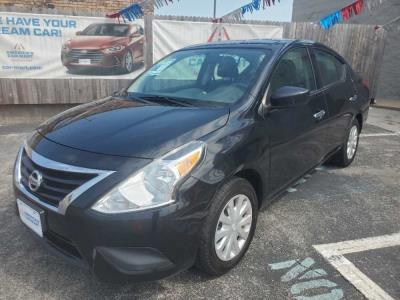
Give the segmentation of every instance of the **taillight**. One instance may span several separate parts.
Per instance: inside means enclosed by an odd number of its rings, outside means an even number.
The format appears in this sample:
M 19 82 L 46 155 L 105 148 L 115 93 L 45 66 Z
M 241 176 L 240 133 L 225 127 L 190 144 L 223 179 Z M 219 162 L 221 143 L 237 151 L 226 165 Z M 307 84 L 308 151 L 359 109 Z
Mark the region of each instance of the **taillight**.
M 369 84 L 368 80 L 364 79 L 362 80 L 362 84 L 365 88 L 369 89 Z

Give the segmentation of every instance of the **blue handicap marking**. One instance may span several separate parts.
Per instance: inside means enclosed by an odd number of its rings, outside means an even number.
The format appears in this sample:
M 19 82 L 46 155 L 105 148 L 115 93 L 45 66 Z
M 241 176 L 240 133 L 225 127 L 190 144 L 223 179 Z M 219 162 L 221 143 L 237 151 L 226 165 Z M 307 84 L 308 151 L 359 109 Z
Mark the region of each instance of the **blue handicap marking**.
M 342 299 L 344 295 L 343 290 L 337 287 L 336 283 L 330 280 L 323 278 L 328 276 L 327 272 L 323 269 L 319 268 L 311 269 L 315 263 L 314 259 L 309 257 L 302 260 L 297 259 L 269 264 L 269 266 L 272 271 L 283 270 L 288 270 L 281 277 L 281 282 L 287 283 L 288 282 L 293 282 L 290 291 L 294 298 L 298 300 L 335 300 Z M 330 289 L 330 292 L 313 296 L 305 296 L 306 292 L 318 289 L 323 288 Z
M 318 280 L 314 280 L 306 282 L 301 282 L 294 284 L 291 288 L 291 292 L 297 300 L 332 300 L 341 299 L 343 296 L 343 289 L 334 289 L 329 292 L 331 293 L 322 294 L 315 296 L 310 297 L 302 296 L 296 296 L 310 289 L 314 289 L 318 288 L 325 287 L 329 288 L 338 286 L 337 284 L 329 280 L 323 279 Z
M 327 274 L 325 270 L 321 269 L 314 269 L 316 270 L 311 270 L 307 272 L 299 278 L 302 279 L 311 279 L 320 277 L 327 276 Z

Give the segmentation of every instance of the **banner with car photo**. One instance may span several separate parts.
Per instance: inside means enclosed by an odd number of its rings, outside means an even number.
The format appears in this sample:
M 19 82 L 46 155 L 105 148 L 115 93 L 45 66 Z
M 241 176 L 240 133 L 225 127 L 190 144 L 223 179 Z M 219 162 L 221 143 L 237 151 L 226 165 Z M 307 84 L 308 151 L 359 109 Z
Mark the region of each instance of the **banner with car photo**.
M 153 58 L 154 62 L 174 51 L 189 45 L 230 40 L 263 39 L 282 39 L 283 35 L 283 26 L 238 24 L 218 23 L 192 22 L 186 21 L 160 20 L 154 20 L 153 25 Z
M 0 78 L 36 78 L 40 79 L 71 78 L 136 78 L 144 69 L 144 50 L 145 44 L 143 19 L 127 24 L 110 19 L 97 17 L 85 17 L 5 12 L 0 12 Z

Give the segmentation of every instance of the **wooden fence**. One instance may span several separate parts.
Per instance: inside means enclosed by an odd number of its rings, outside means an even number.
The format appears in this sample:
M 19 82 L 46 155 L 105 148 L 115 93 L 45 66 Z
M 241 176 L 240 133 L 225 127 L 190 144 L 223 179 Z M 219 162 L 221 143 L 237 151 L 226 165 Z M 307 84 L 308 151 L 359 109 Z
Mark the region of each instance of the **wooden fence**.
M 369 81 L 373 96 L 376 92 L 380 68 L 382 63 L 386 34 L 385 29 L 375 30 L 373 26 L 365 25 L 341 24 L 328 31 L 321 29 L 317 24 L 307 23 L 285 23 L 254 21 L 240 22 L 241 23 L 263 25 L 281 25 L 284 29 L 284 38 L 297 39 L 308 39 L 322 42 L 333 48 L 345 57 L 351 65 Z M 82 103 L 104 97 L 127 85 L 131 81 L 126 79 L 8 79 L 0 78 L 0 105 L 9 104 L 67 104 Z M 145 16 L 147 48 L 146 62 L 151 65 L 152 37 L 152 22 L 153 16 Z M 156 19 L 162 19 L 201 22 L 212 21 L 208 18 L 161 16 L 157 16 Z M 0 11 L 6 11 L 5 8 L 0 7 Z M 45 14 L 50 11 L 40 11 Z M 60 12 L 57 14 L 66 14 L 66 12 Z

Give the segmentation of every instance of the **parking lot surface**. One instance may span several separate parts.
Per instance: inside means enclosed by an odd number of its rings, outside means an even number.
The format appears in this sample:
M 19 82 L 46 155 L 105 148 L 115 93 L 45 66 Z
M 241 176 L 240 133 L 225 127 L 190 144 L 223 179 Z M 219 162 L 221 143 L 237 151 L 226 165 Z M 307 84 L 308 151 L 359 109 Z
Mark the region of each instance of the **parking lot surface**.
M 255 299 L 365 299 L 367 295 L 347 279 L 349 275 L 340 271 L 331 258 L 324 256 L 313 246 L 384 236 L 389 240 L 389 246 L 377 241 L 373 250 L 358 250 L 342 256 L 383 291 L 385 299 L 400 299 L 400 245 L 395 234 L 400 232 L 400 129 L 392 124 L 379 126 L 385 110 L 372 109 L 370 123 L 364 127 L 356 159 L 350 167 L 341 169 L 325 166 L 319 168 L 308 178 L 260 214 L 254 240 L 242 262 L 230 272 L 218 278 L 209 278 L 193 268 L 169 279 L 154 282 L 125 284 L 118 285 L 99 283 L 87 273 L 48 253 L 36 240 L 15 214 L 15 201 L 12 191 L 12 169 L 18 147 L 34 125 L 0 126 L 0 299 L 101 299 L 105 298 L 126 299 L 191 299 L 204 298 Z M 400 120 L 400 112 L 390 112 L 394 119 Z M 379 291 L 375 286 L 370 293 Z

